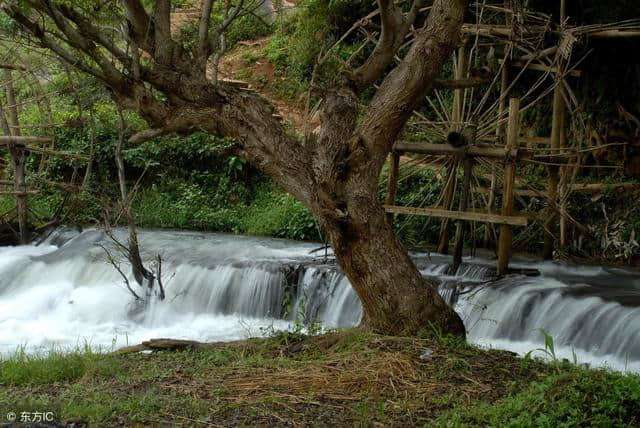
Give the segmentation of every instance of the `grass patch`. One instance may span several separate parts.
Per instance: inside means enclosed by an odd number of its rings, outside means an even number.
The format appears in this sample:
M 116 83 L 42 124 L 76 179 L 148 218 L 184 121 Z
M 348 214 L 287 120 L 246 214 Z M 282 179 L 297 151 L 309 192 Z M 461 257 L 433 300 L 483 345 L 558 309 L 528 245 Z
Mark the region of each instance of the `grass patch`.
M 330 423 L 334 425 L 523 426 L 634 426 L 640 421 L 640 378 L 617 373 L 589 370 L 567 365 L 547 365 L 535 360 L 526 363 L 507 352 L 482 350 L 443 337 L 409 338 L 379 336 L 355 329 L 319 336 L 306 336 L 281 333 L 269 338 L 231 343 L 204 350 L 147 354 L 92 353 L 88 351 L 30 357 L 22 353 L 2 362 L 0 373 L 0 413 L 28 411 L 53 411 L 59 421 L 79 420 L 98 426 L 129 424 L 308 425 Z M 431 358 L 423 361 L 420 357 L 428 348 Z
M 24 348 L 20 349 L 0 364 L 0 385 L 19 386 L 30 386 L 77 381 L 86 375 L 108 377 L 118 372 L 117 362 L 103 354 L 93 352 L 88 346 L 83 349 L 72 353 L 51 350 L 44 354 L 31 355 L 25 352 Z

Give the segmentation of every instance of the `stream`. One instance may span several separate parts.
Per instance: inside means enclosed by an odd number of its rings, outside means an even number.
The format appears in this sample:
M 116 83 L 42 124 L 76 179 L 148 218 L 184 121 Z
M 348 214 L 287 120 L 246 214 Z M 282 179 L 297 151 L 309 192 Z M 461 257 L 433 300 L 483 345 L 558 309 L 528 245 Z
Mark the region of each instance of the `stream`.
M 8 355 L 20 348 L 32 353 L 53 349 L 74 349 L 88 345 L 96 349 L 110 350 L 152 338 L 168 337 L 209 341 L 227 341 L 269 334 L 275 330 L 294 328 L 296 321 L 317 321 L 327 328 L 355 326 L 363 314 L 360 302 L 345 276 L 317 244 L 274 239 L 199 232 L 142 230 L 139 235 L 143 257 L 150 260 L 160 253 L 166 293 L 165 301 L 150 297 L 145 305 L 137 302 L 127 290 L 123 279 L 107 260 L 101 245 L 114 246 L 102 231 L 88 230 L 81 233 L 70 229 L 59 229 L 39 246 L 0 247 L 0 354 Z M 488 281 L 493 261 L 480 258 L 466 258 L 456 273 L 450 274 L 451 257 L 434 254 L 411 253 L 421 272 L 436 281 L 438 290 L 463 318 L 470 341 L 481 346 L 511 350 L 522 355 L 544 346 L 544 331 L 553 338 L 556 356 L 593 366 L 640 373 L 640 273 L 632 270 L 594 266 L 572 266 L 533 260 L 516 260 L 512 266 L 538 269 L 542 275 L 535 277 L 511 275 L 497 281 Z M 116 237 L 126 242 L 124 230 L 116 230 Z

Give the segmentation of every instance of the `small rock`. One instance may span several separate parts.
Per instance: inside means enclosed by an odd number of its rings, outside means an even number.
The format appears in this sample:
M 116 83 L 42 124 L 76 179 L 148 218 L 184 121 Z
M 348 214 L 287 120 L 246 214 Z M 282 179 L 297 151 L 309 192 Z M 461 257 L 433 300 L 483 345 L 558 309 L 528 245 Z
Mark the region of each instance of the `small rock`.
M 433 350 L 429 348 L 426 348 L 421 354 L 419 357 L 421 361 L 428 361 L 432 360 L 433 356 Z

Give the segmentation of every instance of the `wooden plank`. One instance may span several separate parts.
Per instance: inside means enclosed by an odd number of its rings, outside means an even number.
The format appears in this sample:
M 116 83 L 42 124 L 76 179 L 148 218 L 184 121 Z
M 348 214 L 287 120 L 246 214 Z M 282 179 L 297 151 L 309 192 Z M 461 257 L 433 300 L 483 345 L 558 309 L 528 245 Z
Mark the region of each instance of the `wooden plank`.
M 385 211 L 397 214 L 410 215 L 425 216 L 458 220 L 474 221 L 483 222 L 488 222 L 498 224 L 504 224 L 516 226 L 526 226 L 528 223 L 528 218 L 520 216 L 505 216 L 497 214 L 483 212 L 469 211 L 454 211 L 436 208 L 419 208 L 399 206 L 392 206 L 384 205 Z
M 507 272 L 512 243 L 512 231 L 508 224 L 501 224 L 498 246 L 498 255 L 497 272 L 498 276 L 502 276 Z M 513 192 L 515 181 L 516 166 L 514 161 L 506 165 L 504 175 L 502 208 L 501 215 L 508 217 L 513 215 Z M 517 98 L 511 98 L 509 104 L 509 116 L 507 132 L 507 148 L 512 149 L 517 149 L 518 145 L 519 126 L 520 100 Z
M 21 145 L 37 143 L 50 143 L 53 139 L 49 137 L 21 136 L 8 136 L 0 136 L 0 145 Z
M 0 191 L 0 196 L 21 196 L 34 195 L 39 193 L 39 191 L 35 190 L 30 190 L 26 191 Z

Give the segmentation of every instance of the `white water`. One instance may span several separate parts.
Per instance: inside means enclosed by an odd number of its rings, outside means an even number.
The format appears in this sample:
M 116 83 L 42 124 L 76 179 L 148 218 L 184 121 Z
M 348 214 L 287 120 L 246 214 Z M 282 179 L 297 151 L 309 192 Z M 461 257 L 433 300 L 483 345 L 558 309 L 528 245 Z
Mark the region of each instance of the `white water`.
M 108 349 L 159 337 L 186 338 L 210 341 L 225 341 L 266 334 L 274 329 L 291 328 L 294 319 L 319 321 L 326 327 L 352 326 L 359 322 L 362 310 L 358 299 L 342 273 L 333 264 L 322 264 L 316 244 L 215 234 L 148 231 L 141 233 L 141 246 L 152 255 L 162 253 L 167 298 L 163 301 L 153 299 L 146 307 L 135 303 L 115 269 L 105 261 L 103 251 L 95 244 L 109 241 L 99 231 L 88 231 L 68 241 L 69 233 L 59 233 L 42 246 L 0 247 L 0 354 L 8 354 L 21 345 L 31 352 L 52 347 L 73 348 L 87 344 Z M 416 261 L 424 275 L 438 280 L 440 293 L 463 317 L 471 341 L 481 345 L 508 349 L 522 354 L 543 346 L 541 328 L 554 338 L 556 357 L 620 370 L 640 372 L 640 275 L 619 269 L 609 270 L 598 267 L 569 267 L 548 263 L 523 263 L 522 267 L 536 267 L 544 274 L 539 277 L 512 276 L 490 284 L 484 283 L 489 270 L 476 264 L 464 264 L 455 275 L 446 275 L 449 265 L 448 257 L 414 254 Z

